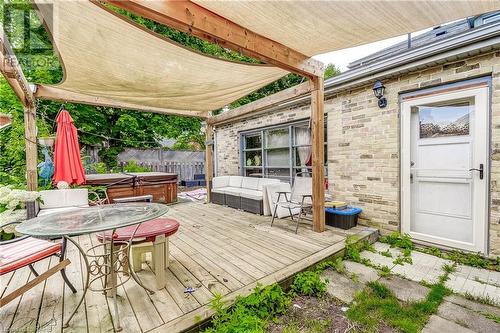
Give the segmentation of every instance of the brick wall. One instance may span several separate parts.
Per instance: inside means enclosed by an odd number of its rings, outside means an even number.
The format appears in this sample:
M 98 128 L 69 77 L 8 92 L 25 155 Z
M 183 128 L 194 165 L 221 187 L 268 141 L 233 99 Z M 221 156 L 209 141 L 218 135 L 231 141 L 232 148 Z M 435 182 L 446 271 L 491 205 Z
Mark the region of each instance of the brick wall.
M 363 87 L 338 93 L 325 101 L 325 111 L 328 115 L 327 123 L 328 139 L 328 177 L 335 196 L 363 208 L 363 223 L 378 227 L 384 232 L 399 230 L 399 210 L 399 94 L 408 91 L 467 79 L 490 74 L 492 78 L 492 137 L 490 239 L 491 254 L 500 255 L 500 58 L 500 52 L 492 52 L 460 61 L 453 62 L 383 81 L 386 88 L 387 108 L 379 109 L 372 91 L 373 80 Z M 310 106 L 300 106 L 289 109 L 277 111 L 247 119 L 233 124 L 224 125 L 216 129 L 217 140 L 218 174 L 239 174 L 239 132 L 245 130 L 277 124 L 310 117 Z

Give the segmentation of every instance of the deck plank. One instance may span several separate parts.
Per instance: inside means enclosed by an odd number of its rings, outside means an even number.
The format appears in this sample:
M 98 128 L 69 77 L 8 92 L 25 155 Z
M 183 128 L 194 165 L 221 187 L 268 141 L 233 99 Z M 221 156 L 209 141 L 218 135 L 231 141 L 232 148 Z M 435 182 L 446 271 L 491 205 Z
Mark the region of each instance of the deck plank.
M 138 275 L 144 284 L 155 290 L 151 296 L 131 280 L 118 288 L 120 316 L 123 332 L 176 332 L 194 325 L 197 319 L 206 317 L 212 313 L 208 304 L 215 294 L 220 294 L 230 302 L 240 295 L 247 295 L 259 283 L 267 284 L 284 279 L 340 250 L 347 235 L 357 232 L 363 228 L 346 231 L 328 228 L 323 234 L 314 233 L 306 224 L 300 226 L 298 235 L 294 231 L 294 223 L 286 220 L 278 220 L 276 225 L 270 227 L 270 217 L 255 215 L 225 207 L 196 202 L 171 206 L 167 216 L 178 219 L 181 224 L 179 231 L 169 238 L 170 245 L 171 263 L 166 272 L 167 286 L 160 290 L 156 290 L 155 277 L 149 265 L 143 265 L 143 269 Z M 74 246 L 70 245 L 67 252 L 71 262 L 67 269 L 69 278 L 77 287 L 78 293 L 74 296 L 65 285 L 58 273 L 30 293 L 26 293 L 0 310 L 1 328 L 19 328 L 23 321 L 35 317 L 39 325 L 54 332 L 94 332 L 107 333 L 114 332 L 113 321 L 114 312 L 112 299 L 99 292 L 89 291 L 81 308 L 67 329 L 62 329 L 63 318 L 67 318 L 79 299 L 83 283 L 84 264 Z M 1 277 L 2 287 L 0 292 L 6 293 L 26 283 L 30 274 L 29 269 L 25 268 Z M 97 243 L 94 234 L 77 237 L 78 242 L 85 250 Z M 53 258 L 48 261 L 39 263 L 48 267 L 56 264 L 57 258 Z M 196 291 L 190 295 L 184 292 L 186 287 L 194 287 Z
M 10 331 L 15 332 L 35 332 L 37 329 L 37 324 L 40 306 L 42 302 L 46 281 L 45 280 L 23 294 L 24 300 L 20 303 L 15 316 L 14 316 Z M 36 271 L 40 274 L 48 269 L 50 260 L 49 259 L 45 259 L 38 262 L 33 265 Z M 30 274 L 30 280 L 34 278 L 34 274 Z M 28 267 L 24 268 L 28 270 Z
M 281 268 L 285 264 L 273 258 L 280 257 L 282 256 L 277 253 L 269 254 L 269 253 L 255 245 L 250 246 L 246 245 L 247 243 L 244 238 L 240 238 L 237 234 L 232 232 L 232 230 L 216 228 L 211 226 L 196 229 L 194 232 L 199 234 L 215 243 L 222 242 L 235 248 L 238 253 L 243 254 L 246 258 L 250 253 L 254 259 L 258 259 L 257 263 L 260 262 L 265 265 L 257 265 L 258 268 L 269 274 L 275 270 Z M 189 221 L 188 219 L 184 219 L 184 221 Z M 187 215 L 180 215 L 185 217 Z
M 102 333 L 107 332 L 114 332 L 113 321 L 106 297 L 102 292 L 94 292 L 89 289 L 86 295 L 84 304 L 86 309 L 88 319 L 89 333 L 96 332 Z M 78 242 L 85 250 L 90 248 L 94 244 L 92 242 L 94 235 L 84 235 L 78 237 Z M 71 249 L 72 260 L 80 262 L 81 272 L 85 269 L 83 260 L 80 261 L 80 257 L 78 252 L 71 244 L 68 249 Z M 69 298 L 65 296 L 65 309 L 66 311 L 74 309 L 76 304 L 72 303 L 70 308 L 67 308 L 66 300 Z M 103 282 L 95 281 L 95 287 L 103 287 Z M 72 328 L 74 324 L 70 322 L 70 328 Z M 66 287 L 65 291 L 70 292 L 68 288 Z M 77 295 L 81 296 L 80 290 Z M 94 253 L 98 253 L 99 252 L 94 251 Z
M 38 320 L 38 330 L 42 332 L 62 332 L 62 320 L 61 322 L 63 307 L 63 299 L 62 295 L 64 286 L 64 281 L 60 273 L 57 273 L 46 280 L 46 283 L 39 315 Z M 59 262 L 59 258 L 53 256 L 51 257 L 49 266 L 53 267 Z
M 194 276 L 199 282 L 209 290 L 212 294 L 216 293 L 224 295 L 230 292 L 230 289 L 218 280 L 216 276 L 213 275 L 206 269 L 184 253 L 174 245 L 170 243 L 170 254 L 172 259 L 175 260 Z
M 5 331 L 9 332 L 10 329 L 18 308 L 24 298 L 24 294 L 23 294 L 1 308 L 0 309 L 0 322 L 2 327 Z M 27 283 L 29 280 L 31 273 L 28 267 L 24 267 L 15 271 L 15 273 L 5 291 L 6 296 L 7 295 Z M 24 301 L 26 301 L 26 297 Z M 29 298 L 27 301 L 29 302 Z
M 220 265 L 206 257 L 200 253 L 188 244 L 180 239 L 175 235 L 170 241 L 173 246 L 174 252 L 176 248 L 184 253 L 184 255 L 193 261 L 198 265 L 204 268 L 222 284 L 232 291 L 236 290 L 242 287 L 244 284 L 240 282 L 237 278 L 232 275 Z

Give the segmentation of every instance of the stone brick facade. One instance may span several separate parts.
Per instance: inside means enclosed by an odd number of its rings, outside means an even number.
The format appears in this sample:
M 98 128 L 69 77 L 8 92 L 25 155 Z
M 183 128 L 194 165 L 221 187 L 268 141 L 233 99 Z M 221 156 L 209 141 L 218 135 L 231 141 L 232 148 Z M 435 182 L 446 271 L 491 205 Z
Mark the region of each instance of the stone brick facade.
M 363 208 L 362 222 L 380 228 L 382 232 L 398 230 L 400 221 L 399 208 L 399 146 L 400 134 L 399 111 L 399 95 L 405 92 L 482 76 L 492 76 L 491 111 L 491 161 L 490 230 L 489 235 L 490 254 L 500 255 L 500 56 L 500 52 L 491 52 L 463 60 L 448 63 L 383 81 L 386 88 L 387 108 L 379 109 L 372 91 L 373 79 L 361 88 L 342 91 L 327 97 L 324 110 L 327 115 L 328 151 L 328 175 L 330 186 L 336 198 L 347 201 Z M 246 130 L 307 118 L 310 114 L 310 108 L 307 104 L 270 112 L 216 128 L 218 175 L 239 174 L 239 132 Z

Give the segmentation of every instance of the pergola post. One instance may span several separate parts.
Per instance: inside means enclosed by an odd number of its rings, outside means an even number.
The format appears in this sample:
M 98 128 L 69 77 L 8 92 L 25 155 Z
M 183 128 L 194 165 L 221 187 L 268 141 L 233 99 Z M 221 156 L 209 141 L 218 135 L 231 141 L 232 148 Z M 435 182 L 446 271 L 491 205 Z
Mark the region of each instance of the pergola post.
M 324 106 L 324 78 L 319 76 L 311 79 L 311 121 L 312 143 L 312 195 L 313 230 L 317 232 L 323 232 L 325 229 L 324 192 Z
M 207 122 L 205 134 L 206 134 L 206 140 L 205 144 L 206 148 L 205 153 L 205 174 L 207 194 L 207 203 L 211 203 L 211 190 L 213 174 L 213 126 L 211 123 Z
M 26 169 L 27 189 L 30 191 L 37 191 L 37 156 L 37 148 L 36 125 L 36 107 L 31 105 L 25 107 L 24 110 L 25 136 L 26 162 Z

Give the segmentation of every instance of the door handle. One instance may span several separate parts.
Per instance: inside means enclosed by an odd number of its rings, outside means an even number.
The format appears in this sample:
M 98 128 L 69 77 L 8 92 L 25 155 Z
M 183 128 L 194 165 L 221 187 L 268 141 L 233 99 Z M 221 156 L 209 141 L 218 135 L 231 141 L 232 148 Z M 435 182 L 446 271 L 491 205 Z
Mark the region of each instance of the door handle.
M 479 178 L 482 179 L 484 178 L 484 164 L 480 164 L 479 169 L 475 168 L 472 168 L 468 170 L 470 171 L 479 171 Z

